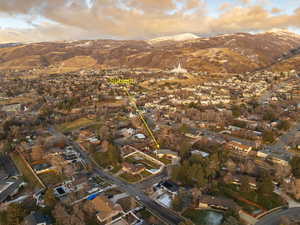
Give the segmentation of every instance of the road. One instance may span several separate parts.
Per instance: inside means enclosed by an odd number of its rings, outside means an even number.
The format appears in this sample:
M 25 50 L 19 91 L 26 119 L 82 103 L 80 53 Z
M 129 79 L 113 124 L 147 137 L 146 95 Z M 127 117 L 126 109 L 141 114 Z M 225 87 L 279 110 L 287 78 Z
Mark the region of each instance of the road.
M 155 184 L 156 184 L 165 179 L 168 178 L 167 170 L 165 167 L 162 172 L 147 179 L 135 185 L 140 189 L 142 189 L 140 190 L 146 189 L 153 186 Z
M 110 183 L 114 184 L 124 191 L 129 195 L 133 197 L 143 205 L 155 215 L 158 216 L 164 223 L 172 225 L 176 225 L 183 221 L 183 218 L 178 215 L 169 209 L 163 207 L 157 203 L 143 192 L 139 188 L 137 185 L 128 184 L 128 183 L 114 176 L 100 168 L 95 161 L 91 158 L 89 156 L 79 145 L 79 144 L 71 140 L 70 143 L 77 151 L 81 153 L 82 158 L 91 164 L 94 168 L 94 172 L 102 178 Z M 60 136 L 64 135 L 49 127 L 49 132 L 55 135 Z
M 283 210 L 280 210 L 265 216 L 256 223 L 255 225 L 281 225 L 281 217 L 285 216 L 286 217 L 291 218 L 300 219 L 300 207 L 296 208 L 291 208 Z
M 279 138 L 274 144 L 268 146 L 267 148 L 272 150 L 275 149 L 285 149 L 286 147 L 289 143 L 295 136 L 297 132 L 300 132 L 300 122 L 296 122 L 296 124 L 291 127 L 288 132 L 287 132 L 281 136 Z
M 289 208 L 296 208 L 300 207 L 300 203 L 298 202 L 297 202 L 289 196 L 283 191 L 279 188 L 275 188 L 274 192 L 279 195 L 284 199 L 285 199 L 288 204 Z

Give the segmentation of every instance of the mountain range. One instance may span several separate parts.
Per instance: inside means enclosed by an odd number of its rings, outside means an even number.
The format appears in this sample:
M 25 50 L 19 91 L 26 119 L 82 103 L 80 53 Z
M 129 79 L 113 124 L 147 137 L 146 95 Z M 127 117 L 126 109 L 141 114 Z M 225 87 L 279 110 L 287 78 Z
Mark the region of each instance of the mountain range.
M 109 68 L 113 67 L 142 68 L 150 68 L 171 69 L 180 62 L 182 66 L 191 71 L 205 71 L 213 73 L 229 73 L 248 72 L 264 69 L 276 71 L 285 71 L 294 69 L 300 71 L 300 35 L 290 32 L 282 30 L 277 30 L 257 34 L 243 33 L 227 34 L 210 37 L 201 37 L 191 33 L 162 37 L 144 41 L 140 40 L 91 40 L 73 41 L 47 42 L 23 44 L 6 44 L 0 46 L 0 70 L 26 70 L 36 68 L 42 69 L 45 71 L 56 71 L 65 72 L 79 70 L 85 68 Z

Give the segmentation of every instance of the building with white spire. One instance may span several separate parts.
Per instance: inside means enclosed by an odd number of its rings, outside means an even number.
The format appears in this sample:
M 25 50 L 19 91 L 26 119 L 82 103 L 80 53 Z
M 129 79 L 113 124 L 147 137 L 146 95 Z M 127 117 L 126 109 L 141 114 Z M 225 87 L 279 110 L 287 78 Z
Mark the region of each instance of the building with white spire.
M 187 70 L 181 67 L 181 64 L 179 63 L 177 68 L 175 67 L 172 71 L 171 69 L 171 73 L 177 73 L 175 74 L 183 73 L 187 73 Z

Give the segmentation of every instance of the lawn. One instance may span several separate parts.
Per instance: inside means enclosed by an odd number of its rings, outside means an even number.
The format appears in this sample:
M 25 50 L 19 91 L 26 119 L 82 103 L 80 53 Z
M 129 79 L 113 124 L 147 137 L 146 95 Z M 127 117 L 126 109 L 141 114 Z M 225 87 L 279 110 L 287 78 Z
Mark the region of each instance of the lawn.
M 11 157 L 17 167 L 20 172 L 21 170 L 21 172 L 23 176 L 25 181 L 28 182 L 29 186 L 33 188 L 42 188 L 42 186 L 38 180 L 34 175 L 33 173 L 29 168 L 21 157 L 18 153 L 14 152 L 15 153 L 11 153 Z
M 159 166 L 158 164 L 147 159 L 142 155 L 138 153 L 135 154 L 130 156 L 124 159 L 125 162 L 137 164 L 138 163 L 142 164 L 146 167 L 145 168 L 150 170 L 153 169 L 158 169 L 160 168 L 160 164 Z M 137 157 L 140 158 L 142 159 L 137 159 Z
M 113 174 L 114 174 L 120 171 L 122 167 L 121 165 L 118 165 L 114 167 L 113 168 L 110 172 Z
M 141 176 L 139 175 L 133 175 L 128 173 L 124 173 L 119 176 L 119 177 L 123 179 L 129 183 L 133 183 L 137 182 L 141 180 Z
M 219 225 L 222 223 L 223 219 L 223 214 L 219 212 L 217 212 L 205 210 L 187 209 L 183 214 L 183 216 L 191 220 L 196 225 Z
M 145 178 L 146 178 L 152 175 L 153 174 L 149 172 L 144 170 L 145 171 L 141 172 L 142 177 Z
M 55 173 L 56 172 L 50 172 L 48 173 L 44 173 L 39 175 L 39 176 L 44 183 L 48 186 L 49 185 L 55 185 L 61 183 L 63 180 L 63 178 Z
M 168 159 L 170 158 L 164 157 L 162 158 L 157 158 L 157 159 L 166 165 L 170 165 L 172 162 L 172 160 Z
M 235 185 L 220 185 L 220 193 L 230 198 L 232 198 L 239 201 L 238 197 L 241 197 L 254 203 L 262 207 L 263 208 L 268 210 L 284 205 L 284 201 L 283 200 L 280 196 L 273 192 L 269 195 L 262 195 L 260 194 L 256 191 L 252 191 L 249 193 L 244 193 L 239 191 Z
M 62 132 L 69 132 L 73 130 L 80 129 L 78 128 L 85 127 L 94 125 L 98 122 L 97 121 L 86 118 L 81 118 L 74 121 L 65 123 L 64 123 L 58 126 L 58 129 Z

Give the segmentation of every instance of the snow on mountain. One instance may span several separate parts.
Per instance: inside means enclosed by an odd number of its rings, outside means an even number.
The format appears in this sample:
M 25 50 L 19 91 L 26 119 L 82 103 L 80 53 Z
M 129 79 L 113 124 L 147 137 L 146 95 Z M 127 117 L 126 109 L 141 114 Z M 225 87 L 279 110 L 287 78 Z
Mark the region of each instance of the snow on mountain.
M 153 44 L 165 41 L 183 41 L 195 39 L 199 38 L 200 37 L 196 35 L 191 33 L 185 33 L 183 34 L 176 35 L 170 36 L 165 36 L 152 39 L 147 41 L 149 44 Z
M 285 36 L 298 37 L 299 39 L 300 35 L 290 31 L 286 29 L 273 29 L 264 33 L 271 34 L 279 36 Z

